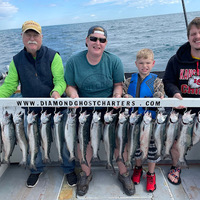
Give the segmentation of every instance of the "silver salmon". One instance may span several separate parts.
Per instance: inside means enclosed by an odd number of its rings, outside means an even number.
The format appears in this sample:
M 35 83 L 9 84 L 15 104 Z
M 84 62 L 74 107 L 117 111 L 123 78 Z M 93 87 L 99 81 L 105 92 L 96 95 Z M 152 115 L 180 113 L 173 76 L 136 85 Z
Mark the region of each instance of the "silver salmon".
M 182 117 L 180 130 L 177 141 L 177 148 L 180 154 L 178 164 L 176 165 L 184 167 L 188 167 L 186 162 L 185 155 L 186 155 L 188 150 L 192 145 L 192 140 L 193 124 L 193 120 L 195 116 L 195 114 L 191 114 L 191 110 L 189 111 L 184 113 L 184 115 Z
M 63 122 L 62 120 L 63 114 L 62 114 L 59 112 L 54 114 L 54 135 L 56 146 L 58 153 L 58 161 L 62 163 L 63 163 L 62 152 L 63 147 L 64 135 Z
M 200 112 L 198 112 L 198 114 L 196 118 L 195 119 L 193 131 L 192 139 L 192 143 L 193 145 L 197 144 L 200 140 Z
M 149 146 L 152 133 L 152 117 L 150 112 L 146 112 L 143 117 L 143 119 L 140 126 L 140 150 L 142 153 L 142 160 L 147 159 Z
M 87 120 L 90 115 L 89 114 L 87 115 L 86 111 L 82 113 L 81 113 L 79 117 L 79 122 L 78 133 L 78 137 L 80 146 L 81 154 L 82 157 L 81 164 L 86 164 L 88 167 L 88 163 L 86 157 L 87 146 L 89 141 L 89 136 Z
M 65 126 L 64 136 L 66 145 L 68 150 L 70 154 L 69 162 L 70 160 L 70 162 L 74 160 L 75 160 L 75 145 L 77 140 L 76 129 L 77 124 L 76 119 L 76 114 L 73 114 L 71 111 L 68 115 L 67 120 Z
M 90 127 L 90 137 L 91 145 L 93 149 L 93 154 L 92 161 L 95 161 L 100 160 L 99 157 L 98 152 L 101 139 L 102 135 L 103 128 L 101 120 L 101 113 L 99 113 L 97 111 L 93 113 L 93 115 Z
M 12 114 L 10 114 L 6 111 L 4 115 L 3 114 L 2 123 L 2 136 L 3 146 L 4 154 L 2 163 L 7 164 L 11 163 L 10 162 L 10 156 L 11 156 L 15 146 L 16 142 L 15 130 L 14 127 L 13 118 Z
M 167 115 L 164 115 L 163 112 L 158 112 L 156 118 L 153 130 L 153 135 L 155 143 L 157 149 L 157 153 L 156 157 L 161 159 L 163 147 L 164 146 L 165 134 L 166 121 Z
M 15 126 L 15 130 L 16 134 L 17 142 L 22 152 L 22 159 L 20 163 L 18 163 L 22 166 L 26 167 L 27 163 L 28 153 L 28 143 L 25 135 L 24 124 L 24 113 L 20 112 L 19 113 L 15 113 L 13 119 L 14 124 Z
M 44 158 L 43 162 L 46 163 L 50 163 L 51 161 L 49 156 L 51 147 L 51 144 L 53 140 L 52 141 L 52 136 L 51 119 L 51 113 L 49 114 L 47 114 L 47 111 L 43 111 L 45 112 L 42 112 L 40 119 L 41 123 L 40 121 L 40 127 L 41 143 L 43 148 L 44 154 Z
M 171 111 L 169 118 L 166 125 L 166 132 L 165 147 L 163 159 L 168 159 L 168 158 L 170 159 L 171 158 L 171 154 L 170 152 L 173 144 L 178 132 L 179 132 L 179 113 L 177 113 L 173 110 L 174 111 Z
M 28 126 L 27 127 L 27 133 L 29 146 L 30 160 L 30 169 L 32 169 L 37 170 L 35 164 L 35 159 L 36 159 L 39 148 L 39 132 L 38 128 L 37 115 L 39 114 L 35 114 L 33 110 L 32 112 L 28 114 L 27 119 Z
M 123 155 L 125 146 L 127 142 L 127 128 L 129 115 L 127 115 L 123 112 L 119 114 L 117 128 L 117 139 L 119 147 L 119 155 L 117 159 L 116 160 L 117 162 L 120 161 L 124 163 L 124 160 Z
M 107 157 L 107 163 L 106 168 L 108 169 L 112 168 L 115 173 L 115 170 L 113 164 L 113 158 L 115 146 L 115 123 L 117 116 L 117 114 L 113 114 L 113 110 L 109 111 L 111 112 L 106 112 L 104 116 L 104 123 L 103 140 Z
M 137 113 L 139 112 L 137 111 L 136 110 L 133 114 L 132 112 L 129 118 L 129 123 L 128 140 L 128 159 L 126 163 L 126 166 L 129 167 L 133 165 L 133 159 L 135 155 L 135 153 L 139 143 L 140 131 L 140 125 L 142 117 L 142 115 Z

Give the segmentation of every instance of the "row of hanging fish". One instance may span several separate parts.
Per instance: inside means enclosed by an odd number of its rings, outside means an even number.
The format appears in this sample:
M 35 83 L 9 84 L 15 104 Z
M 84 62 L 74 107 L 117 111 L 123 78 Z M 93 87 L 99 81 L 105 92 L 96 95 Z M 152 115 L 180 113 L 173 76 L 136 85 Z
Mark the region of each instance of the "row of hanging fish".
M 189 148 L 200 141 L 200 113 L 197 117 L 189 111 L 180 117 L 174 110 L 168 116 L 162 112 L 158 112 L 155 120 L 152 120 L 151 113 L 147 112 L 142 116 L 136 112 L 129 114 L 125 112 L 114 114 L 113 110 L 104 114 L 104 124 L 101 120 L 101 113 L 93 112 L 91 123 L 89 119 L 90 115 L 85 112 L 80 113 L 77 119 L 75 112 L 70 112 L 65 123 L 63 125 L 63 115 L 59 112 L 54 114 L 53 118 L 54 124 L 52 132 L 51 115 L 45 111 L 41 114 L 40 121 L 40 126 L 38 126 L 38 116 L 32 112 L 27 115 L 27 137 L 24 128 L 24 114 L 20 112 L 13 115 L 5 111 L 1 123 L 0 146 L 0 152 L 3 157 L 0 157 L 0 163 L 5 163 L 9 164 L 12 153 L 16 144 L 18 144 L 22 152 L 22 159 L 19 165 L 26 166 L 28 163 L 28 153 L 30 156 L 29 168 L 36 169 L 35 164 L 36 157 L 41 145 L 43 149 L 43 163 L 51 163 L 49 155 L 50 154 L 51 144 L 54 138 L 58 153 L 58 161 L 62 163 L 62 151 L 64 143 L 69 151 L 70 155 L 69 161 L 76 160 L 75 152 L 77 141 L 79 141 L 82 158 L 81 163 L 88 165 L 86 157 L 86 152 L 87 146 L 90 140 L 93 151 L 93 156 L 92 161 L 96 161 L 100 160 L 98 153 L 101 140 L 103 141 L 106 154 L 107 163 L 106 167 L 114 169 L 113 164 L 113 159 L 114 151 L 117 144 L 119 148 L 119 155 L 115 160 L 123 162 L 129 167 L 133 165 L 136 149 L 139 148 L 142 153 L 142 160 L 147 160 L 150 140 L 153 136 L 157 149 L 157 158 L 164 159 L 171 158 L 170 150 L 176 138 L 177 147 L 180 154 L 178 164 L 181 166 L 187 166 L 185 156 Z M 128 156 L 127 160 L 124 159 L 125 150 Z M 77 122 L 78 124 L 78 134 L 77 135 Z M 88 131 L 90 128 L 90 135 Z

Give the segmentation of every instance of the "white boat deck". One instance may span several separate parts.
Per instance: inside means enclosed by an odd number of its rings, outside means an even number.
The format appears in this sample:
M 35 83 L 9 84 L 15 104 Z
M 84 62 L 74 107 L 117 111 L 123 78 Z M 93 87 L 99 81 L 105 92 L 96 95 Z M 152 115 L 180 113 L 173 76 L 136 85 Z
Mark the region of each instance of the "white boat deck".
M 170 167 L 169 165 L 157 165 L 155 172 L 156 172 L 157 188 L 153 193 L 146 192 L 146 180 L 144 175 L 141 179 L 141 183 L 135 186 L 136 188 L 136 192 L 134 196 L 128 196 L 124 194 L 121 184 L 117 178 L 117 173 L 114 175 L 112 170 L 107 170 L 104 166 L 100 167 L 92 167 L 93 178 L 89 186 L 88 192 L 84 197 L 76 196 L 76 187 L 72 188 L 67 185 L 61 168 L 57 166 L 50 166 L 45 168 L 44 173 L 40 177 L 38 184 L 33 188 L 27 188 L 25 184 L 30 172 L 26 169 L 22 168 L 15 164 L 11 164 L 6 170 L 0 179 L 0 200 L 67 200 L 69 199 L 74 200 L 78 199 L 85 200 L 127 200 L 131 199 L 154 200 L 170 200 L 168 199 L 177 200 L 195 200 L 200 199 L 200 164 L 190 164 L 188 169 L 183 169 L 181 174 L 182 184 L 175 186 L 168 182 L 166 175 Z M 144 165 L 144 171 L 147 170 L 146 165 Z

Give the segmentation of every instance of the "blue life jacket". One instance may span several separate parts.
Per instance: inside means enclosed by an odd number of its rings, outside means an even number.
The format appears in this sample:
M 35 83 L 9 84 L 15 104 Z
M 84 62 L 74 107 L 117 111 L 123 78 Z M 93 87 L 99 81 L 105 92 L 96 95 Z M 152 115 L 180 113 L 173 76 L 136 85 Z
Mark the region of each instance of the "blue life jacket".
M 153 97 L 154 91 L 154 87 L 153 87 L 155 79 L 157 78 L 157 75 L 152 73 L 150 73 L 143 81 L 140 86 L 140 93 L 139 97 L 143 98 L 150 97 L 150 98 Z M 132 79 L 131 77 L 130 85 L 129 85 L 127 93 L 134 97 L 136 97 L 136 92 L 138 80 L 138 73 L 134 73 L 133 75 L 132 73 Z M 144 114 L 145 108 L 141 107 L 138 108 L 138 112 L 140 115 L 140 113 Z M 156 116 L 156 112 L 152 110 L 147 110 L 152 113 L 152 117 L 154 120 Z

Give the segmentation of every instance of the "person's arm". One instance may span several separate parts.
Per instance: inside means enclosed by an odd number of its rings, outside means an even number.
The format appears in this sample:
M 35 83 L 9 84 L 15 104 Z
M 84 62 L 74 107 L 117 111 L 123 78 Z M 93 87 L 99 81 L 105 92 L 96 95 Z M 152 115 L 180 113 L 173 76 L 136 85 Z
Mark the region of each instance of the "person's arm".
M 113 96 L 115 98 L 121 98 L 123 89 L 122 88 L 122 82 L 120 83 L 114 83 Z
M 165 92 L 168 97 L 172 97 L 177 93 L 179 93 L 181 96 L 181 92 L 178 87 L 178 79 L 179 75 L 178 73 L 177 66 L 174 66 L 174 57 L 172 57 L 169 61 L 166 68 L 163 80 L 164 88 Z
M 66 83 L 64 79 L 64 70 L 62 60 L 59 54 L 57 53 L 56 53 L 52 63 L 51 65 L 51 69 L 53 77 L 53 81 L 54 87 L 50 94 L 51 97 L 54 98 L 59 98 L 64 92 L 66 88 Z
M 9 69 L 8 74 L 5 79 L 4 82 L 0 88 L 0 98 L 4 98 L 9 97 L 15 92 L 19 84 L 19 79 L 17 71 L 15 66 L 14 61 L 12 61 L 9 66 Z
M 77 93 L 77 88 L 75 86 L 71 86 L 67 85 L 66 92 L 67 96 L 71 98 L 79 98 L 78 91 Z
M 132 95 L 131 95 L 127 93 L 128 91 L 128 90 L 130 83 L 131 77 L 127 79 L 125 79 L 125 81 L 123 83 L 123 92 L 122 96 L 125 98 L 133 98 Z
M 156 78 L 156 80 L 154 82 L 154 92 L 153 97 L 156 98 L 164 98 L 165 94 L 164 87 L 164 85 L 161 79 L 160 78 Z

